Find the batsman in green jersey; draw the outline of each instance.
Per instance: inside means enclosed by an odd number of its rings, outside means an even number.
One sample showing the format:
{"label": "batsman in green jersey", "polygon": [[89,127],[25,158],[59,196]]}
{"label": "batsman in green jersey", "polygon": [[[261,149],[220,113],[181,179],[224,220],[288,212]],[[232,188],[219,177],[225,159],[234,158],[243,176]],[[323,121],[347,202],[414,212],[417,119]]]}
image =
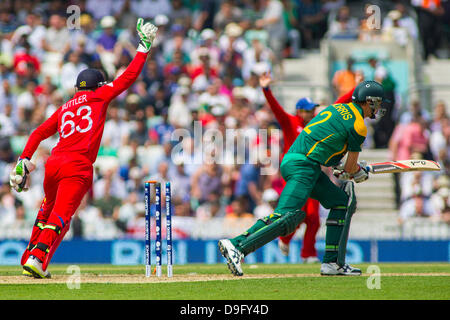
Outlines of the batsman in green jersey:
{"label": "batsman in green jersey", "polygon": [[[244,257],[277,237],[290,234],[305,217],[305,213],[301,209],[308,197],[316,199],[326,208],[330,210],[326,223],[326,244],[321,271],[321,275],[361,275],[361,270],[350,266],[345,261],[345,257],[351,219],[356,209],[356,200],[353,181],[358,183],[367,180],[369,175],[363,162],[358,162],[359,153],[367,134],[364,118],[375,118],[383,115],[385,111],[381,107],[384,91],[382,85],[374,81],[364,81],[355,88],[350,104],[335,104],[327,107],[311,120],[299,135],[283,159],[280,169],[286,184],[274,213],[258,221],[245,232],[232,239],[219,240],[218,246],[222,254],[227,260],[228,267],[235,276],[243,275],[241,261]],[[334,173],[338,178],[345,181],[341,187],[336,186],[321,169],[321,165],[335,168]],[[341,165],[341,160],[348,153],[346,163]]]}

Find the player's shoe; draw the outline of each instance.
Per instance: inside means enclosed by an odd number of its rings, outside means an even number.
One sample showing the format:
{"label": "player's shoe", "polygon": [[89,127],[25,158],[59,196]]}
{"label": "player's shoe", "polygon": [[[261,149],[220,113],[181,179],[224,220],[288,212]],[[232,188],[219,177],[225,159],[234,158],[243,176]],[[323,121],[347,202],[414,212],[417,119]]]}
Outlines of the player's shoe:
{"label": "player's shoe", "polygon": [[25,270],[23,270],[22,273],[23,276],[28,277],[33,277],[33,275],[29,272]]}
{"label": "player's shoe", "polygon": [[224,258],[226,258],[228,267],[232,274],[236,276],[243,276],[243,271],[241,265],[241,261],[244,257],[244,254],[239,251],[231,242],[231,241],[227,239],[223,239],[218,242],[218,246],[220,251]]}
{"label": "player's shoe", "polygon": [[28,272],[31,273],[34,278],[51,278],[51,276],[50,272],[42,270],[42,263],[39,259],[32,255],[30,255],[27,261],[23,266],[23,269]]}
{"label": "player's shoe", "polygon": [[284,256],[289,256],[290,248],[289,242],[288,244],[285,244],[280,238],[278,241],[278,246],[281,252]]}
{"label": "player's shoe", "polygon": [[304,259],[303,258],[303,262],[306,264],[313,264],[320,263],[320,261],[317,257],[313,256],[309,257],[308,257]]}
{"label": "player's shoe", "polygon": [[341,267],[336,263],[322,263],[321,268],[321,275],[331,276],[335,275],[352,276],[360,276],[362,273],[360,269],[356,268],[353,267],[347,264]]}

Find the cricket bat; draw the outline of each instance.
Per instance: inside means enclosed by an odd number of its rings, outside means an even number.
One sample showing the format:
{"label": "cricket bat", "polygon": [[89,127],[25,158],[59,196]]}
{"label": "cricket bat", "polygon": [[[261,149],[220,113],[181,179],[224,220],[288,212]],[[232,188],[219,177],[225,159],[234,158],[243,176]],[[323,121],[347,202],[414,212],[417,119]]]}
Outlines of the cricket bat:
{"label": "cricket bat", "polygon": [[374,163],[370,164],[366,167],[367,171],[374,174],[391,173],[403,172],[414,171],[440,171],[441,169],[440,165],[437,162],[429,160],[402,160],[398,161],[391,161],[378,163]]}

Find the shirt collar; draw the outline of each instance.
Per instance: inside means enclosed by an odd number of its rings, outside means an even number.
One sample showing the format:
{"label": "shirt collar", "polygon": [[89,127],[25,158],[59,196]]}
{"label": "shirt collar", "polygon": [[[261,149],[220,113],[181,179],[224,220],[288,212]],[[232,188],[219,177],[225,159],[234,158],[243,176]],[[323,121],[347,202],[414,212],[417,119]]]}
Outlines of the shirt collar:
{"label": "shirt collar", "polygon": [[351,102],[356,108],[360,113],[363,119],[364,119],[364,114],[363,110],[361,106],[355,102]]}

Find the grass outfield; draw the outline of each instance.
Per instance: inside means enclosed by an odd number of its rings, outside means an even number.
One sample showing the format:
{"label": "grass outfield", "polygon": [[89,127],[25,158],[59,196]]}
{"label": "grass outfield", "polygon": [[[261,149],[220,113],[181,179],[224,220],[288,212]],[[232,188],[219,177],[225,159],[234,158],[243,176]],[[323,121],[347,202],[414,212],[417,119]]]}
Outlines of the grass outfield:
{"label": "grass outfield", "polygon": [[[320,265],[297,265],[285,264],[263,265],[244,265],[244,277],[232,277],[225,265],[190,265],[174,266],[174,277],[169,279],[164,276],[159,279],[153,275],[149,278],[144,278],[144,266],[80,265],[80,278],[66,272],[68,265],[53,265],[48,268],[52,273],[52,279],[34,279],[21,276],[21,269],[15,266],[0,267],[0,300],[33,299],[98,299],[107,300],[118,299],[185,300],[290,300],[313,299],[348,299],[353,300],[364,299],[368,300],[379,299],[433,299],[446,300],[450,299],[450,263],[404,264],[380,264],[380,289],[368,289],[367,283],[377,284],[368,271],[369,264],[356,265],[363,270],[363,277],[323,277],[319,275]],[[68,283],[75,287],[79,278],[79,289],[68,289]]]}

